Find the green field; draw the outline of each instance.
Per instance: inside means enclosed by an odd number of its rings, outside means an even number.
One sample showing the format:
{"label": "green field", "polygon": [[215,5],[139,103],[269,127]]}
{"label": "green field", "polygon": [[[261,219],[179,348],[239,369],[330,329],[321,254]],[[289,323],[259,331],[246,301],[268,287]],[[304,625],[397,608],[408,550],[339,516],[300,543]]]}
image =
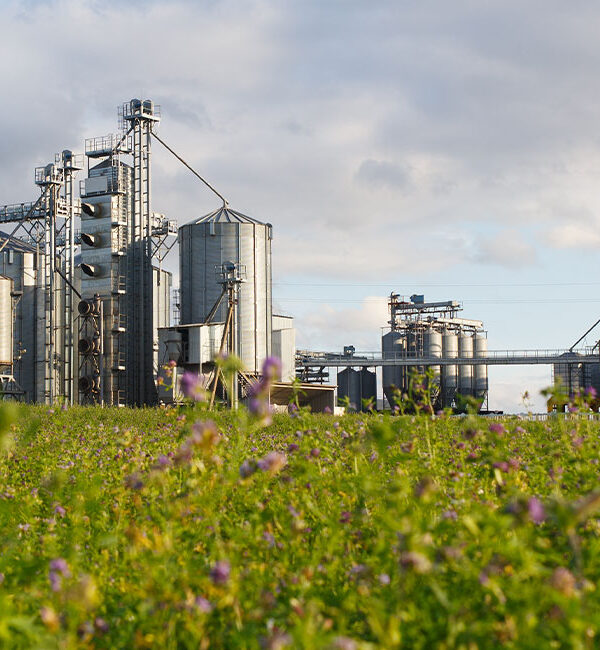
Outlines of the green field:
{"label": "green field", "polygon": [[599,647],[600,623],[599,426],[576,415],[540,422],[418,416],[347,415],[341,418],[303,413],[276,417],[272,425],[262,426],[245,414],[216,413],[209,416],[198,410],[130,410],[24,407],[13,416],[0,409],[0,647],[72,648],[386,648]]}

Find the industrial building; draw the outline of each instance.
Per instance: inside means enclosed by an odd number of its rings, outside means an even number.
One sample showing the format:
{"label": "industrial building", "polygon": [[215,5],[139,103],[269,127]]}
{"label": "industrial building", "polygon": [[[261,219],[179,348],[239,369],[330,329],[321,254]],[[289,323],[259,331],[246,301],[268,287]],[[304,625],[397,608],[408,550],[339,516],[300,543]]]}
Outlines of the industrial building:
{"label": "industrial building", "polygon": [[[0,386],[4,395],[35,402],[53,403],[60,399],[70,403],[138,406],[176,398],[178,387],[168,396],[156,381],[165,362],[176,361],[175,379],[187,370],[210,374],[216,381],[215,360],[218,354],[236,352],[246,369],[234,399],[244,396],[245,389],[258,375],[264,359],[275,351],[282,359],[286,381],[294,374],[295,333],[291,317],[272,315],[271,226],[229,208],[228,202],[157,135],[162,110],[150,100],[133,99],[118,108],[118,132],[85,140],[84,156],[65,150],[48,165],[36,168],[34,178],[41,195],[34,201],[0,206],[0,223],[7,229],[0,236]],[[157,140],[223,201],[220,208],[179,228],[176,221],[152,211],[152,140]],[[178,239],[180,246],[180,280],[178,325],[171,324],[172,276],[161,265]]]}
{"label": "industrial building", "polygon": [[[382,336],[382,355],[384,359],[402,358],[407,359],[428,358],[452,359],[459,358],[486,358],[488,347],[487,336],[482,321],[457,317],[462,308],[457,301],[435,302],[425,302],[424,295],[412,295],[409,300],[392,292],[389,299],[390,319],[390,331]],[[428,386],[434,408],[458,407],[458,396],[474,398],[483,404],[488,392],[487,366],[483,364],[471,365],[427,365],[430,374]],[[394,405],[401,394],[410,394],[412,377],[425,374],[425,366],[386,366],[383,370],[383,391],[390,405]]]}

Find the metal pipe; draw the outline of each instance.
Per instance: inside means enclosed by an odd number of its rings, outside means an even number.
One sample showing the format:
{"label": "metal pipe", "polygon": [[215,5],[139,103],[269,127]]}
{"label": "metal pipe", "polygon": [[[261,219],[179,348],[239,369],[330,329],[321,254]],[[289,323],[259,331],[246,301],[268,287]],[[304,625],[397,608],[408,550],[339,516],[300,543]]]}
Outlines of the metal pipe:
{"label": "metal pipe", "polygon": [[222,195],[206,180],[199,174],[181,157],[172,149],[152,130],[152,135],[176,158],[185,166],[200,180],[214,193],[221,199],[223,203],[223,207],[227,207],[229,203],[226,198]]}

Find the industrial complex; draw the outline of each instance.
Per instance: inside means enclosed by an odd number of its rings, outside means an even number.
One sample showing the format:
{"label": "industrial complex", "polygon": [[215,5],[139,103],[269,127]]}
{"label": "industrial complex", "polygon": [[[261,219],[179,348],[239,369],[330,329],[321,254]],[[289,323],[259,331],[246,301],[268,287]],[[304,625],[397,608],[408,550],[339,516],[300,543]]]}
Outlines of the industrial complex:
{"label": "industrial complex", "polygon": [[[213,399],[225,399],[235,407],[259,378],[264,359],[274,354],[282,360],[282,378],[272,389],[272,402],[284,408],[293,395],[316,410],[334,409],[340,401],[365,409],[375,405],[392,406],[411,390],[414,377],[424,377],[434,409],[455,408],[468,396],[485,409],[488,392],[488,365],[548,363],[570,393],[590,385],[600,390],[600,360],[597,348],[522,352],[489,350],[483,321],[463,318],[459,301],[427,302],[423,295],[389,295],[389,330],[383,334],[380,354],[361,354],[348,344],[341,353],[297,350],[293,317],[273,313],[271,251],[274,227],[231,208],[226,199],[157,135],[161,109],[150,100],[133,99],[119,107],[117,133],[86,140],[83,155],[64,150],[51,163],[35,169],[34,180],[40,195],[32,201],[0,206],[0,383],[2,396],[31,402],[141,406],[179,399],[179,379],[185,371],[197,374]],[[180,227],[175,220],[152,210],[152,141],[167,149],[218,197],[219,208]],[[230,387],[220,379],[218,358],[234,352],[244,364]],[[162,265],[170,251],[179,255],[179,288],[175,293],[171,274]]]}

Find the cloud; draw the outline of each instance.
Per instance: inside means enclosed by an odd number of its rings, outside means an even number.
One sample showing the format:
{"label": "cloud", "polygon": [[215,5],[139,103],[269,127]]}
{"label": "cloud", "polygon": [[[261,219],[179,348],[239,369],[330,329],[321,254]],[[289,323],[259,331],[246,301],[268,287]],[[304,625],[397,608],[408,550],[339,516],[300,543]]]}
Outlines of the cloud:
{"label": "cloud", "polygon": [[376,188],[381,187],[403,190],[409,189],[411,184],[410,175],[410,170],[388,161],[381,161],[370,159],[366,159],[360,165],[356,173],[356,179],[368,186]]}
{"label": "cloud", "polygon": [[564,225],[555,227],[548,231],[544,236],[545,242],[550,246],[557,249],[574,249],[579,250],[586,249],[595,250],[600,248],[600,233],[598,230],[598,226],[586,225],[578,223],[568,223]]}
{"label": "cloud", "polygon": [[475,244],[475,252],[471,253],[471,258],[478,263],[496,265],[511,268],[521,268],[531,266],[535,264],[537,259],[535,248],[530,244],[524,240],[519,232],[515,230],[505,230],[492,237],[482,237],[477,240]]}
{"label": "cloud", "polygon": [[327,343],[331,330],[336,331],[339,344],[336,349],[340,349],[344,345],[354,345],[357,351],[378,351],[381,347],[380,337],[381,327],[385,326],[389,317],[386,297],[378,296],[366,296],[357,307],[340,307],[329,304],[317,304],[314,309],[296,319],[295,327],[298,329],[297,340],[298,347],[314,350],[328,349]]}

